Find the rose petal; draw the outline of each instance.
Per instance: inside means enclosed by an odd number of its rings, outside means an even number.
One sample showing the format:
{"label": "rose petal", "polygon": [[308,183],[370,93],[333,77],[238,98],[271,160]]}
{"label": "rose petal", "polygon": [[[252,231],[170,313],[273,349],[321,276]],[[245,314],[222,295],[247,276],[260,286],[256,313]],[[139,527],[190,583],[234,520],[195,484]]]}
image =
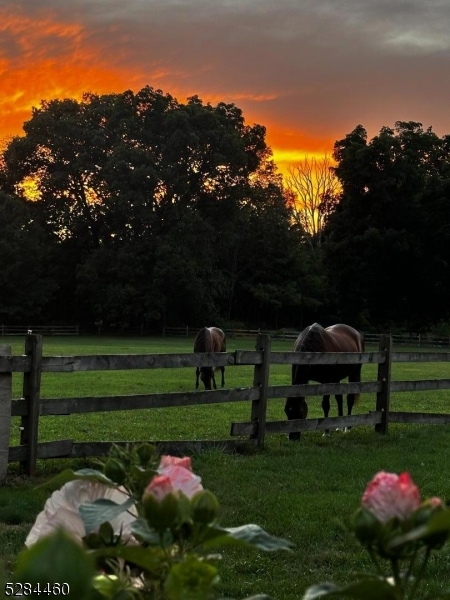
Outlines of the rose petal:
{"label": "rose petal", "polygon": [[392,473],[387,473],[382,471],[376,474],[372,480],[368,485],[362,497],[362,505],[373,513],[380,522],[385,523],[393,518],[406,519],[420,506],[420,495],[418,487],[414,484],[409,474],[405,472],[399,476]]}
{"label": "rose petal", "polygon": [[160,462],[159,469],[163,470],[170,466],[180,466],[192,471],[191,457],[186,456],[181,458],[168,455],[162,455]]}
{"label": "rose petal", "polygon": [[[63,528],[80,542],[85,533],[84,523],[79,513],[79,506],[83,504],[89,504],[100,498],[107,498],[118,504],[122,504],[128,497],[123,488],[112,488],[98,482],[86,480],[75,480],[67,483],[59,490],[55,491],[46,502],[43,510],[38,516],[26,539],[26,545],[30,546],[42,537],[51,533],[59,527]],[[110,521],[116,535],[122,531],[122,538],[129,543],[137,543],[131,533],[131,524],[138,515],[135,506]]]}
{"label": "rose petal", "polygon": [[182,492],[190,499],[196,492],[203,490],[203,486],[201,484],[201,478],[182,466],[170,465],[159,471],[160,473],[169,477],[170,477],[173,488]]}

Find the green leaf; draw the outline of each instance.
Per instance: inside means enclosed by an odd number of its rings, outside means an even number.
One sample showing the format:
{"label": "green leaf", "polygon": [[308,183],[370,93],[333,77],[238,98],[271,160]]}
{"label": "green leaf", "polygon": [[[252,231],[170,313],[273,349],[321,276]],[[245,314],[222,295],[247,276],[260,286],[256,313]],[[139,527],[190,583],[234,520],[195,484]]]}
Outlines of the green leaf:
{"label": "green leaf", "polygon": [[116,485],[113,481],[104,475],[104,473],[95,469],[88,468],[84,468],[74,472],[74,479],[85,479],[99,482],[107,484],[115,487]]}
{"label": "green leaf", "polygon": [[116,545],[118,546],[101,548],[92,551],[92,556],[97,559],[112,558],[121,558],[151,573],[158,573],[165,568],[165,564],[166,558],[164,552],[159,548],[153,548],[134,545]]}
{"label": "green leaf", "polygon": [[82,479],[100,482],[112,487],[116,487],[115,483],[98,470],[85,468],[77,471],[70,469],[64,470],[56,476],[37,487],[37,489],[48,489],[53,490],[58,489],[64,485],[64,484],[74,480]]}
{"label": "green leaf", "polygon": [[43,587],[49,584],[68,584],[70,592],[66,597],[79,600],[80,598],[87,599],[94,595],[92,581],[96,573],[95,564],[92,558],[75,540],[62,530],[58,530],[53,534],[42,539],[30,548],[23,551],[18,555],[17,567],[14,577],[16,582],[29,583],[34,587],[38,584]]}
{"label": "green leaf", "polygon": [[302,600],[315,600],[323,597],[329,595],[333,595],[337,592],[339,592],[339,588],[335,584],[331,583],[321,583],[323,584],[314,585],[308,588]]}
{"label": "green leaf", "polygon": [[275,537],[269,534],[259,526],[254,524],[249,524],[233,528],[210,528],[203,543],[204,548],[209,548],[216,545],[238,545],[256,548],[267,551],[284,550],[291,550],[294,544],[284,539]]}
{"label": "green leaf", "polygon": [[395,537],[390,544],[393,548],[406,543],[413,541],[425,540],[434,536],[449,535],[450,533],[450,510],[444,510],[446,511],[439,512],[429,520],[429,522],[423,526],[417,527],[411,531],[403,535]]}
{"label": "green leaf", "polygon": [[131,525],[131,530],[134,536],[139,540],[145,542],[151,546],[166,547],[170,546],[173,542],[173,538],[170,531],[163,532],[162,537],[153,529],[151,528],[146,520],[142,518],[137,518]]}
{"label": "green leaf", "polygon": [[211,591],[214,584],[219,580],[217,568],[200,559],[194,555],[187,555],[183,562],[173,565],[169,573],[165,582],[164,588],[169,600],[208,600],[211,596]]}
{"label": "green leaf", "polygon": [[88,504],[80,505],[79,511],[84,523],[86,531],[88,534],[96,530],[100,525],[106,521],[110,521],[115,518],[128,509],[134,504],[134,498],[128,498],[123,504],[118,504],[108,499],[103,498],[95,501],[95,502]]}
{"label": "green leaf", "polygon": [[340,588],[332,583],[324,583],[310,587],[306,592],[302,600],[314,600],[329,596],[334,596],[366,600],[400,600],[402,597],[401,593],[393,586],[383,579],[369,578],[356,582],[354,582],[344,587]]}

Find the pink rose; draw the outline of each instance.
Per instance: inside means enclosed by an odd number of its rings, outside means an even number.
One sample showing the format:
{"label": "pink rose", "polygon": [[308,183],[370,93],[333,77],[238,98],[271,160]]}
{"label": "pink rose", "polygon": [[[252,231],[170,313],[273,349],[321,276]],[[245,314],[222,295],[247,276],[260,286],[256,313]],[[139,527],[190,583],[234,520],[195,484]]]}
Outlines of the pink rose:
{"label": "pink rose", "polygon": [[189,498],[199,491],[203,490],[203,487],[201,483],[201,478],[182,466],[172,465],[157,470],[160,474],[169,477],[174,490],[177,490],[184,493]]}
{"label": "pink rose", "polygon": [[160,461],[159,470],[167,468],[171,466],[180,466],[192,471],[191,458],[186,456],[181,458],[168,455],[162,455]]}
{"label": "pink rose", "polygon": [[190,457],[179,458],[166,455],[161,458],[157,476],[156,475],[145,490],[145,494],[149,493],[160,502],[163,499],[170,493],[177,495],[181,492],[189,498],[199,491],[203,490],[201,483],[201,478],[193,473],[191,467],[191,461]]}
{"label": "pink rose", "polygon": [[419,489],[413,482],[409,474],[405,472],[399,475],[382,471],[376,474],[372,480],[368,485],[362,497],[362,506],[373,513],[380,522],[385,523],[396,517],[401,520],[408,518],[421,505]]}

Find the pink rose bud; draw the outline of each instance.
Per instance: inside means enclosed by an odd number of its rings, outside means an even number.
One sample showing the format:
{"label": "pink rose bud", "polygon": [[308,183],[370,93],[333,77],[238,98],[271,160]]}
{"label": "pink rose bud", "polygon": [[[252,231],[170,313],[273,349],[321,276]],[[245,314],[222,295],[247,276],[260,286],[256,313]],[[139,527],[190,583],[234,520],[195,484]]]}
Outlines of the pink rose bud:
{"label": "pink rose bud", "polygon": [[170,477],[163,475],[156,475],[145,489],[142,498],[142,505],[144,510],[144,514],[150,526],[153,527],[158,531],[162,531],[175,525],[178,519],[178,514],[179,494],[173,487]]}
{"label": "pink rose bud", "polygon": [[437,497],[432,497],[426,501],[427,504],[433,508],[444,508],[445,506],[441,498]]}
{"label": "pink rose bud", "polygon": [[148,485],[144,491],[144,495],[151,495],[156,501],[160,502],[169,494],[175,491],[170,477],[166,475],[156,475]]}
{"label": "pink rose bud", "polygon": [[404,520],[410,516],[414,511],[418,509],[421,503],[419,489],[413,482],[409,474],[405,472],[400,475],[384,472],[378,472],[368,485],[362,497],[362,506],[374,514],[381,523],[385,523],[394,518]]}

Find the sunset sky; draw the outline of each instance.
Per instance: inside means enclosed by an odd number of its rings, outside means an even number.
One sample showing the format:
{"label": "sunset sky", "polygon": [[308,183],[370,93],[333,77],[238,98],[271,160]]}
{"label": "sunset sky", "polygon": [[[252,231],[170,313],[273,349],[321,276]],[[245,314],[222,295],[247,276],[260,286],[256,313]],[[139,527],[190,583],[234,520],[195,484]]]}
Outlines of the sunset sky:
{"label": "sunset sky", "polygon": [[396,120],[415,120],[432,127],[439,136],[450,133],[450,0],[248,0],[0,0],[0,138],[22,133],[22,123],[31,117],[31,106],[39,106],[40,100],[71,97],[80,99],[83,92],[105,93],[138,90],[147,84],[175,96],[181,103],[195,93],[206,102],[232,102],[241,108],[248,124],[259,123],[266,126],[268,143],[281,170],[307,155],[331,153],[334,141],[343,137],[360,123],[366,128],[370,137],[376,135],[382,126],[393,126]]}

